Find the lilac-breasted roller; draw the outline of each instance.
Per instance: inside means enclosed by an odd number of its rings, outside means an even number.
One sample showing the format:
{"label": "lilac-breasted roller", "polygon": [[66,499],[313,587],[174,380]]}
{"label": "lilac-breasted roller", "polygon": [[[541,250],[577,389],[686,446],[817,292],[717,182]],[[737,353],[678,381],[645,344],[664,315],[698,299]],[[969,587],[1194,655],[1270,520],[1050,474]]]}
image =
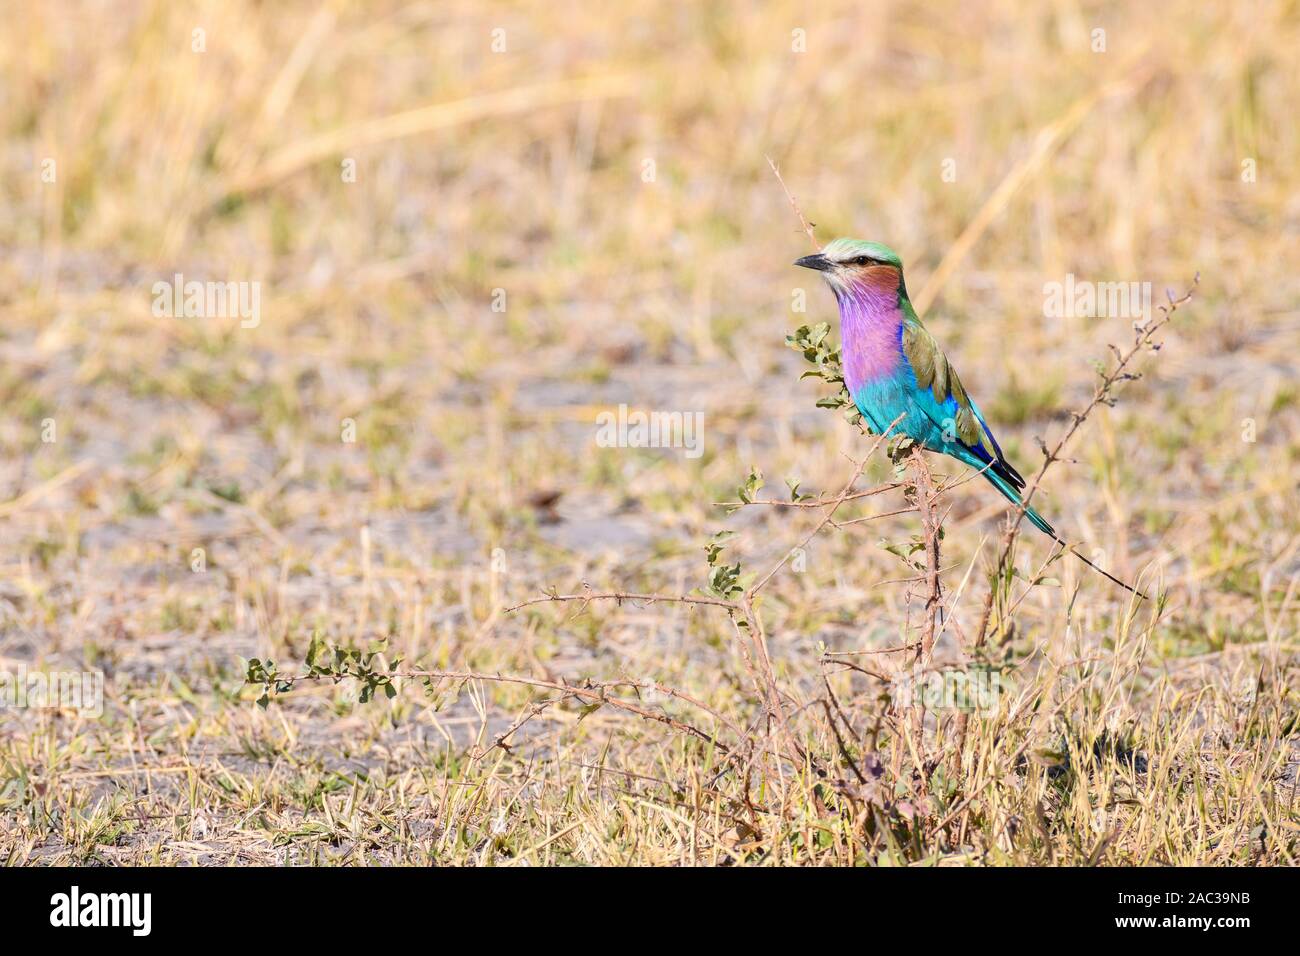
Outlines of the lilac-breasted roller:
{"label": "lilac-breasted roller", "polygon": [[[929,451],[943,453],[981,472],[1009,501],[1020,507],[1025,480],[1006,459],[987,422],[940,347],[918,317],[908,297],[901,260],[895,252],[881,243],[842,238],[829,242],[819,253],[798,259],[795,265],[820,271],[837,298],[841,321],[841,353],[845,384],[859,411],[876,434],[882,434],[898,418],[891,434],[905,434]],[[1037,528],[1112,581],[1141,596],[1146,596],[1099,568],[1061,539],[1048,521],[1033,506],[1025,506],[1025,517]]]}

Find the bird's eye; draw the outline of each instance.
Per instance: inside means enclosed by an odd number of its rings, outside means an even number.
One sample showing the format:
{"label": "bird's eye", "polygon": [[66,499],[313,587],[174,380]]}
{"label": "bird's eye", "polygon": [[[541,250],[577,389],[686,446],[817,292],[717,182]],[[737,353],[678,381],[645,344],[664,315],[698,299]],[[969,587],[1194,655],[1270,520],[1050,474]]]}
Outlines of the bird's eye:
{"label": "bird's eye", "polygon": [[851,261],[856,265],[863,266],[871,262],[870,257],[865,255],[856,257]]}

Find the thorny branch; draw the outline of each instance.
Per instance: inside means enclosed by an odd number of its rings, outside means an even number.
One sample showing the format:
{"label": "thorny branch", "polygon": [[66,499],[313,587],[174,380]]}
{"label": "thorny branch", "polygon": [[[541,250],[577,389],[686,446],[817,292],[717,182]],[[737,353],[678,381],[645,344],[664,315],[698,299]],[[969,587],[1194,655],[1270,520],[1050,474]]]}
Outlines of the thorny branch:
{"label": "thorny branch", "polygon": [[[1193,286],[1176,299],[1171,292],[1167,293],[1168,305],[1159,306],[1160,317],[1135,326],[1135,339],[1128,351],[1123,353],[1114,345],[1109,346],[1116,358],[1115,365],[1102,375],[1087,405],[1080,411],[1072,413],[1070,426],[1050,450],[1043,443],[1044,458],[1037,472],[1022,493],[1022,502],[1009,517],[1002,539],[1000,551],[993,574],[995,584],[1004,575],[1023,519],[1034,495],[1046,473],[1056,461],[1061,460],[1063,450],[1081,426],[1100,405],[1114,406],[1114,391],[1120,383],[1139,379],[1141,374],[1128,371],[1129,364],[1142,351],[1158,351],[1161,346],[1154,341],[1155,334],[1171,321],[1176,310],[1192,298],[1200,278],[1198,271],[1193,280]],[[973,646],[978,649],[986,640],[991,613],[998,588],[991,587],[985,601],[980,624]]]}
{"label": "thorny branch", "polygon": [[[1081,411],[1072,413],[1069,427],[1050,450],[1042,443],[1044,458],[1037,472],[1022,493],[1022,502],[1009,517],[1002,536],[999,554],[990,578],[990,586],[985,598],[979,626],[969,650],[977,653],[987,640],[992,612],[999,593],[1023,519],[1033,496],[1050,467],[1062,458],[1062,452],[1078,430],[1096,409],[1102,405],[1113,406],[1115,402],[1114,392],[1121,383],[1138,379],[1141,374],[1129,371],[1130,364],[1142,351],[1158,351],[1161,347],[1154,339],[1155,335],[1170,322],[1178,308],[1191,300],[1199,284],[1200,276],[1198,271],[1194,276],[1192,286],[1177,298],[1170,290],[1166,293],[1169,304],[1159,306],[1160,316],[1135,325],[1134,343],[1125,353],[1113,344],[1109,347],[1115,357],[1115,366],[1102,373],[1089,401]],[[958,717],[956,754],[959,761],[964,750],[970,715],[963,713]]]}
{"label": "thorny branch", "polygon": [[[655,682],[630,680],[586,681],[578,685],[545,679],[467,671],[437,670],[407,670],[385,673],[387,679],[472,681],[495,682],[529,686],[562,692],[561,696],[541,703],[547,706],[569,697],[580,699],[598,707],[607,705],[643,718],[665,724],[677,731],[697,738],[714,746],[724,754],[731,754],[731,748],[719,741],[716,736],[659,711],[650,710],[637,703],[609,695],[609,690],[621,687],[632,687],[655,690],[688,702],[701,709],[738,735],[742,732],[733,722],[701,702]],[[301,681],[337,680],[330,674],[304,673],[290,676],[277,676],[276,681],[284,691]],[[503,740],[525,721],[520,721],[498,737],[495,746],[504,746]]]}
{"label": "thorny branch", "polygon": [[793,195],[786,185],[778,167],[771,157],[767,155],[766,159],[775,176],[782,188],[791,207],[815,250],[821,249],[814,231],[814,225],[806,219]]}

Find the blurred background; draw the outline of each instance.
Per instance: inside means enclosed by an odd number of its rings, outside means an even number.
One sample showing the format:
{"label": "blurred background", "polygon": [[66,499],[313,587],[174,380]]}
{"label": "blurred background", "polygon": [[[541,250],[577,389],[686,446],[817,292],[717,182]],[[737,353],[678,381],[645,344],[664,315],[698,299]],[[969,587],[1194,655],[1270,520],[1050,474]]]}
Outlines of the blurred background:
{"label": "blurred background", "polygon": [[[903,255],[912,296],[1024,473],[1093,390],[1094,363],[1131,339],[1131,317],[1045,317],[1044,284],[1066,280],[1151,282],[1156,302],[1202,278],[1143,377],[1084,428],[1037,501],[1062,532],[1123,576],[1159,578],[1176,596],[1154,643],[1176,656],[1294,635],[1297,541],[1300,152],[1300,19],[1292,3],[719,3],[181,3],[92,1],[21,5],[0,41],[0,656],[6,663],[104,669],[107,713],[100,723],[30,715],[1,733],[9,809],[31,808],[30,774],[100,772],[44,794],[46,814],[6,825],[24,853],[139,860],[154,838],[104,840],[95,816],[168,798],[112,771],[129,760],[214,764],[238,783],[202,811],[214,820],[267,772],[250,753],[268,741],[322,761],[300,770],[319,785],[343,755],[406,769],[511,717],[517,697],[437,715],[417,691],[372,716],[326,687],[263,714],[241,697],[241,656],[300,662],[312,631],[442,665],[566,675],[664,674],[717,702],[737,693],[725,621],[613,609],[574,619],[502,613],[548,586],[685,591],[704,583],[703,540],[726,526],[749,567],[780,555],[801,527],[777,509],[720,510],[754,465],[778,498],[792,477],[808,492],[838,489],[862,443],[855,429],[822,408],[783,337],[794,326],[835,319],[831,294],[790,262],[809,246],[765,157],[772,157],[823,241],[842,234],[885,241]],[[862,525],[811,547],[805,571],[780,578],[772,650],[790,681],[814,680],[817,641],[850,649],[894,639],[910,614],[897,559],[876,544],[915,531],[907,517]],[[597,415],[619,406],[704,414],[703,453],[596,446]],[[156,316],[154,283],[184,279],[260,284],[260,319]],[[991,550],[1005,508],[986,487],[954,491],[945,547],[954,585]],[[1032,594],[1023,626],[1039,637],[1062,625],[1068,589]],[[1065,566],[1058,573],[1103,618],[1125,595]],[[976,572],[955,613],[976,614],[985,584]],[[289,803],[275,812],[310,818],[312,805]],[[1026,566],[1047,554],[1035,541],[1021,549]],[[255,840],[238,852],[282,860]]]}

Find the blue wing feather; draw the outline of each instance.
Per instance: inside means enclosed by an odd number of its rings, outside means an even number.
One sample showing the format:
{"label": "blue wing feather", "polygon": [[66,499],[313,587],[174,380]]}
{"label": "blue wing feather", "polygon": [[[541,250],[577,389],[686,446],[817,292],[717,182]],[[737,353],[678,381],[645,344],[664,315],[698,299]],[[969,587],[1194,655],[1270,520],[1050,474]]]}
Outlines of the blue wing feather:
{"label": "blue wing feather", "polygon": [[[906,432],[931,450],[948,455],[978,470],[1009,500],[1018,506],[1021,502],[1020,491],[1026,486],[1023,477],[1006,459],[977,405],[967,396],[970,408],[987,442],[987,448],[983,440],[968,445],[957,433],[954,424],[960,405],[951,391],[942,402],[935,398],[932,388],[920,388],[909,359],[904,352],[903,364],[908,380],[904,387],[910,404],[918,414],[908,416]],[[1034,508],[1028,507],[1025,514],[1031,523],[1052,537],[1057,537],[1054,529]]]}

